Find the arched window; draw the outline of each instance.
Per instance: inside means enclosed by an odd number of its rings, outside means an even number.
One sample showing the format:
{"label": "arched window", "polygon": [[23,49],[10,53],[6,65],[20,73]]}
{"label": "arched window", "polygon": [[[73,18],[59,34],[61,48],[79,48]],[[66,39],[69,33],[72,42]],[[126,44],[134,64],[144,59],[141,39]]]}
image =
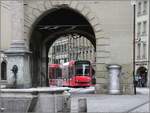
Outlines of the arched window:
{"label": "arched window", "polygon": [[7,69],[7,65],[6,61],[2,61],[1,66],[1,80],[7,80],[7,74],[6,73]]}

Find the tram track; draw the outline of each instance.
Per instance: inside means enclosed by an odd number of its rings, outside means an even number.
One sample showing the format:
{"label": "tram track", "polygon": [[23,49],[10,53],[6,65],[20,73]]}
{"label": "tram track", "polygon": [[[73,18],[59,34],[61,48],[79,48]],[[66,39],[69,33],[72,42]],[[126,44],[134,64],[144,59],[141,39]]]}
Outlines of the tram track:
{"label": "tram track", "polygon": [[134,107],[123,113],[130,113],[135,110],[149,103],[150,103],[150,100],[147,101]]}

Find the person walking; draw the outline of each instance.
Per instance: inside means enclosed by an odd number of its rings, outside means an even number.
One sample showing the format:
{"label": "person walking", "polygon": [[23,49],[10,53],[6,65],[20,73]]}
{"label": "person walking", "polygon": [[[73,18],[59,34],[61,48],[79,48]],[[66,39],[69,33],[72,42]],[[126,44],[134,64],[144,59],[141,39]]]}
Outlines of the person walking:
{"label": "person walking", "polygon": [[142,86],[141,81],[142,77],[141,79],[141,75],[139,75],[138,78],[138,87],[141,87]]}

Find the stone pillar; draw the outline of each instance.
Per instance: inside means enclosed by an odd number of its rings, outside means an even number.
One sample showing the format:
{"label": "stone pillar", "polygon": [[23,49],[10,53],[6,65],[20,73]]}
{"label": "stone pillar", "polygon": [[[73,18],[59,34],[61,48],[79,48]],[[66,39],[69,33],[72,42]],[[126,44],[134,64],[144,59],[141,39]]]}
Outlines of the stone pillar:
{"label": "stone pillar", "polygon": [[9,49],[5,51],[5,53],[7,56],[8,67],[7,68],[7,75],[8,85],[12,86],[15,80],[14,75],[12,71],[12,67],[15,65],[17,65],[18,69],[16,80],[17,82],[17,87],[20,88],[26,88],[31,86],[30,72],[29,61],[29,53],[30,53],[27,48],[28,48],[25,41],[24,36],[24,13],[23,0],[12,0],[14,1],[10,1],[11,15],[11,19],[12,23],[11,28],[12,26],[11,44]]}
{"label": "stone pillar", "polygon": [[[0,33],[0,81],[1,79],[1,31]],[[1,20],[1,6],[0,7],[0,20]],[[1,21],[0,21],[0,25],[1,25]],[[0,3],[1,4],[1,0]]]}
{"label": "stone pillar", "polygon": [[1,49],[0,51],[0,85],[1,83]]}

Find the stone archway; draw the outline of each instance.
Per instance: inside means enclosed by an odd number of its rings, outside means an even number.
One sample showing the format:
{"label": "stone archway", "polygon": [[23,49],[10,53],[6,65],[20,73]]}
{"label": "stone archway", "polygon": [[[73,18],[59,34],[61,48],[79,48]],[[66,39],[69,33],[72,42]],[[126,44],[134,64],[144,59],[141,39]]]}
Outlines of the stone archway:
{"label": "stone archway", "polygon": [[[48,82],[47,72],[48,58],[48,52],[49,48],[55,40],[56,40],[62,35],[68,34],[75,33],[85,36],[88,40],[90,40],[94,47],[96,48],[96,40],[94,32],[89,22],[78,12],[66,6],[62,5],[47,11],[42,15],[37,20],[34,25],[32,33],[30,40],[30,49],[32,52],[31,60],[32,62],[32,66],[33,68],[31,72],[32,72],[32,83],[34,87],[39,86],[46,86]],[[72,21],[66,21],[67,19],[70,20],[75,19]]]}
{"label": "stone archway", "polygon": [[25,10],[25,35],[28,37],[30,37],[32,31],[31,29],[34,22],[37,21],[37,17],[38,18],[45,12],[48,10],[52,9],[58,6],[63,6],[61,5],[67,6],[79,12],[88,20],[94,30],[95,34],[97,38],[101,38],[105,35],[103,33],[98,19],[91,10],[90,8],[85,5],[84,5],[77,1],[60,1],[44,0],[39,1],[41,2],[37,1],[33,1],[35,2],[24,1],[25,3],[24,2],[25,8],[24,6]]}
{"label": "stone archway", "polygon": [[[106,74],[106,65],[109,61],[110,59],[109,55],[110,51],[110,47],[109,43],[110,39],[106,37],[105,36],[104,31],[103,31],[101,26],[97,17],[92,11],[89,6],[85,5],[87,4],[79,3],[82,1],[55,1],[51,0],[47,1],[46,0],[42,0],[40,1],[24,1],[24,10],[25,10],[24,14],[25,20],[24,19],[25,24],[24,31],[24,36],[27,37],[31,37],[35,23],[39,21],[40,19],[39,17],[46,15],[46,13],[45,12],[51,9],[61,6],[66,6],[78,12],[88,21],[92,28],[95,35],[96,42],[95,45],[97,49],[96,50],[96,73],[98,82],[96,83],[100,84],[98,86],[98,90],[102,88],[101,92],[103,92],[107,91],[102,89],[106,89],[106,87],[104,81],[99,80],[102,78],[103,79]],[[30,42],[27,38],[27,41],[28,46]]]}

